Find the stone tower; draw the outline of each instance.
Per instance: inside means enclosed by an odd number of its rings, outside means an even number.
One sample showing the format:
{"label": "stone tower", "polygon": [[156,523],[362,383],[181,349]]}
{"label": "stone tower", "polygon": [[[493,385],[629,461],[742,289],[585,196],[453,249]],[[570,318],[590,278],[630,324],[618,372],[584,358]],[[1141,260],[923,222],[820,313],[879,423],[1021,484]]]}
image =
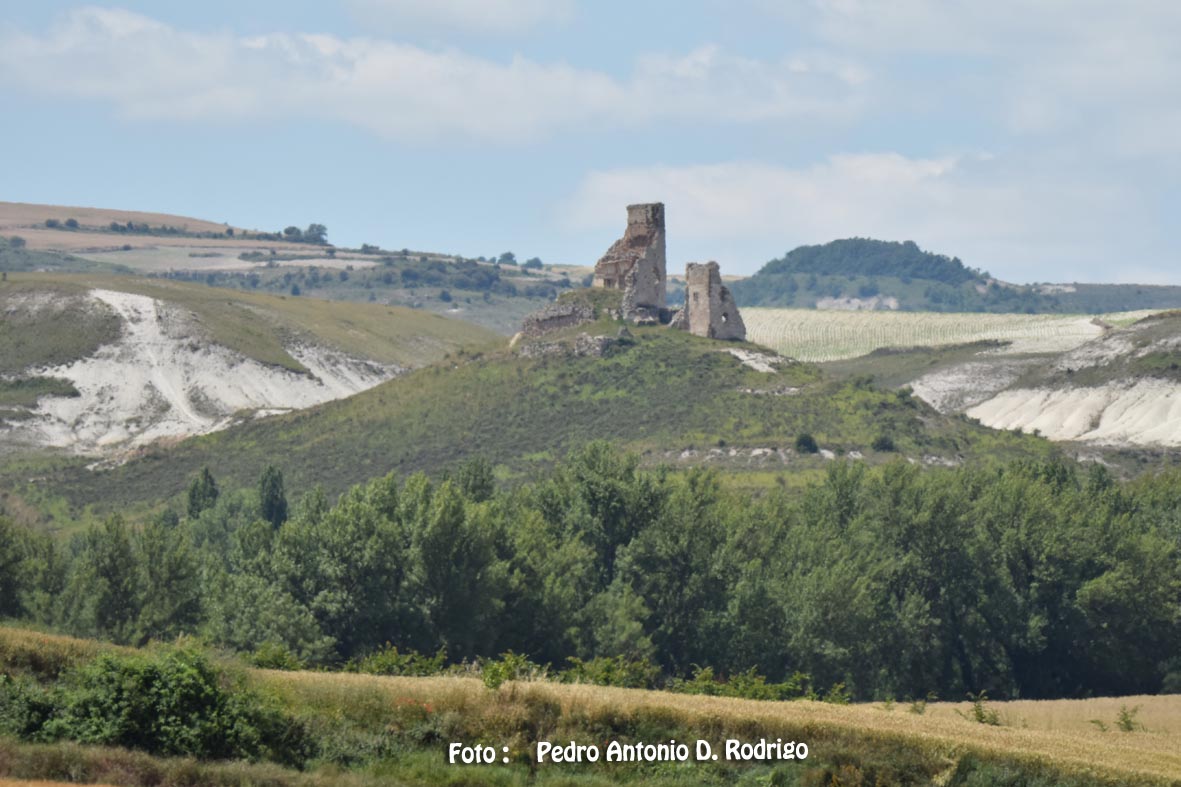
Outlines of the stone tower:
{"label": "stone tower", "polygon": [[628,221],[624,235],[611,246],[595,266],[593,283],[595,287],[625,290],[628,295],[625,306],[625,316],[630,318],[639,313],[658,313],[665,305],[666,280],[665,221],[663,203],[646,203],[627,206]]}
{"label": "stone tower", "polygon": [[702,337],[743,341],[746,337],[746,329],[736,303],[728,290],[721,282],[718,263],[712,261],[707,263],[688,263],[686,273],[685,305],[674,317],[672,325]]}

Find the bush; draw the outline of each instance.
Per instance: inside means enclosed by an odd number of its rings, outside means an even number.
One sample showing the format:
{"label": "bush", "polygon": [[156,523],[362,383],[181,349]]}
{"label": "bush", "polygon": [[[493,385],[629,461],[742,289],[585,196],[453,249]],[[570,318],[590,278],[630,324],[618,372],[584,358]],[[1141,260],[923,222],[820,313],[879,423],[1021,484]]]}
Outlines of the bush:
{"label": "bush", "polygon": [[596,658],[586,661],[573,657],[568,659],[572,666],[558,675],[560,681],[566,683],[581,683],[628,688],[649,689],[658,688],[661,676],[661,668],[647,659],[629,660],[621,656]]}
{"label": "bush", "polygon": [[385,647],[363,658],[359,661],[348,665],[347,670],[368,674],[394,676],[411,676],[420,677],[440,674],[444,669],[446,651],[442,648],[433,656],[426,656],[412,650],[401,654],[396,647],[387,643]]}
{"label": "bush", "polygon": [[872,443],[873,450],[881,452],[892,452],[896,450],[896,448],[892,437],[883,434],[876,437]]}
{"label": "bush", "polygon": [[813,436],[808,433],[802,433],[796,438],[795,445],[796,452],[814,454],[818,452],[819,448]]}
{"label": "bush", "polygon": [[306,669],[306,663],[292,652],[283,644],[268,641],[259,646],[248,658],[249,662],[255,666],[264,669],[269,669],[291,671]]}
{"label": "bush", "polygon": [[480,665],[483,682],[490,689],[497,689],[506,681],[519,681],[544,679],[547,667],[532,662],[525,656],[508,651],[502,654],[499,660],[489,659],[481,660]]}
{"label": "bush", "polygon": [[44,687],[7,680],[0,684],[0,723],[5,731],[28,740],[50,741],[66,739],[86,744],[120,746],[166,756],[188,755],[204,759],[261,758],[300,768],[312,754],[311,737],[301,723],[263,703],[260,698],[217,670],[200,652],[182,649],[151,655],[104,655],[66,675],[61,682]]}

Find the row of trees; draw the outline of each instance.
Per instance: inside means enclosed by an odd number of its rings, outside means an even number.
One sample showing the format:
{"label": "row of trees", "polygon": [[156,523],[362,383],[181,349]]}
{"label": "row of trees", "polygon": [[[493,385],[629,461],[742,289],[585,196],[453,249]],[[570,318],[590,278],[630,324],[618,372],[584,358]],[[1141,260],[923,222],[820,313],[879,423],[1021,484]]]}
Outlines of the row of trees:
{"label": "row of trees", "polygon": [[442,479],[386,477],[355,487],[332,505],[318,488],[307,491],[289,514],[281,475],[271,467],[254,489],[220,493],[207,471],[193,481],[184,516],[166,515],[135,531],[115,517],[63,547],[6,524],[0,531],[1,612],[86,635],[133,643],[191,632],[240,651],[283,649],[308,663],[334,665],[391,644],[431,654],[442,647],[452,661],[513,651],[560,666],[572,657],[650,659],[669,675],[687,675],[703,665],[724,676],[752,668],[776,681],[804,671],[819,687],[844,682],[857,698],[962,697],[971,690],[997,697],[1051,697],[1181,690],[1181,479],[1174,473],[1119,484],[1100,467],[1085,471],[1064,463],[1021,463],[992,469],[921,470],[902,461],[868,470],[858,463],[834,464],[824,480],[800,492],[775,491],[758,496],[724,489],[717,474],[699,469],[680,474],[640,469],[637,458],[592,443],[536,483],[498,492],[488,466],[474,461]]}

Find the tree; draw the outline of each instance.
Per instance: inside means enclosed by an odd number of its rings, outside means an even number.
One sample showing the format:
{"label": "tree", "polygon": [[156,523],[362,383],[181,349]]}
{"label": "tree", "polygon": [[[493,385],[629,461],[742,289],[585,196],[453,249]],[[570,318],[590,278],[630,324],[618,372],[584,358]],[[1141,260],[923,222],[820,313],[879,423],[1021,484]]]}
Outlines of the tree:
{"label": "tree", "polygon": [[323,245],[327,244],[327,229],[325,225],[316,223],[308,224],[307,228],[303,234],[303,240],[308,243]]}
{"label": "tree", "polygon": [[501,264],[517,265],[517,261],[514,253],[510,251],[507,251],[498,256],[498,262]]}
{"label": "tree", "polygon": [[220,491],[209,469],[206,465],[201,471],[199,475],[189,486],[187,495],[188,499],[188,515],[190,519],[195,519],[200,516],[201,512],[213,506],[216,502]]}
{"label": "tree", "polygon": [[189,544],[187,530],[170,527],[167,520],[162,517],[150,523],[134,539],[137,562],[141,570],[140,583],[143,593],[137,628],[137,641],[144,642],[150,639],[169,640],[183,633],[195,631],[201,612],[198,566]]}
{"label": "tree", "polygon": [[72,218],[68,218],[65,222],[65,226],[70,229],[79,229],[79,223],[76,219]]}
{"label": "tree", "polygon": [[303,232],[297,227],[292,225],[287,227],[283,230],[283,234],[290,240],[299,242],[303,240]]}
{"label": "tree", "polygon": [[288,518],[288,505],[285,493],[282,472],[273,466],[268,465],[260,476],[259,487],[260,510],[263,519],[270,523],[273,528],[279,528]]}
{"label": "tree", "polygon": [[122,518],[116,515],[109,518],[100,526],[94,526],[80,539],[79,552],[66,593],[66,616],[70,631],[81,636],[107,638],[122,644],[132,640],[140,610],[140,573],[129,531]]}
{"label": "tree", "polygon": [[529,259],[523,264],[523,268],[528,269],[540,269],[543,267],[543,263],[538,257],[534,257]]}
{"label": "tree", "polygon": [[19,236],[11,236],[8,240],[8,244],[10,248],[17,249],[23,248],[26,246],[26,242],[24,238]]}
{"label": "tree", "polygon": [[23,556],[16,529],[7,518],[0,517],[0,616],[9,617],[19,616],[23,611],[21,602],[23,565]]}

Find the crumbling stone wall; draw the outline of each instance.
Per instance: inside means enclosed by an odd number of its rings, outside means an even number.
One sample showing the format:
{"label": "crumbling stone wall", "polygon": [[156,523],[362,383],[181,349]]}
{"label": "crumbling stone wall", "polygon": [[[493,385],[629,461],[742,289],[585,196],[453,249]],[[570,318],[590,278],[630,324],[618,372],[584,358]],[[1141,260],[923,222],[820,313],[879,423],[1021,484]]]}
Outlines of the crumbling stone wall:
{"label": "crumbling stone wall", "polygon": [[690,262],[686,268],[685,306],[674,317],[672,325],[702,337],[743,341],[746,337],[746,329],[735,301],[727,288],[722,285],[718,264],[712,261],[704,264]]}
{"label": "crumbling stone wall", "polygon": [[594,309],[590,305],[582,303],[561,302],[550,304],[527,316],[523,323],[521,333],[526,337],[534,338],[539,337],[549,332],[594,321],[595,317]]}
{"label": "crumbling stone wall", "polygon": [[627,207],[628,221],[624,235],[612,245],[596,264],[594,274],[594,287],[625,290],[624,318],[632,319],[638,315],[646,317],[660,312],[665,306],[666,280],[666,255],[664,209],[663,203],[634,204]]}

